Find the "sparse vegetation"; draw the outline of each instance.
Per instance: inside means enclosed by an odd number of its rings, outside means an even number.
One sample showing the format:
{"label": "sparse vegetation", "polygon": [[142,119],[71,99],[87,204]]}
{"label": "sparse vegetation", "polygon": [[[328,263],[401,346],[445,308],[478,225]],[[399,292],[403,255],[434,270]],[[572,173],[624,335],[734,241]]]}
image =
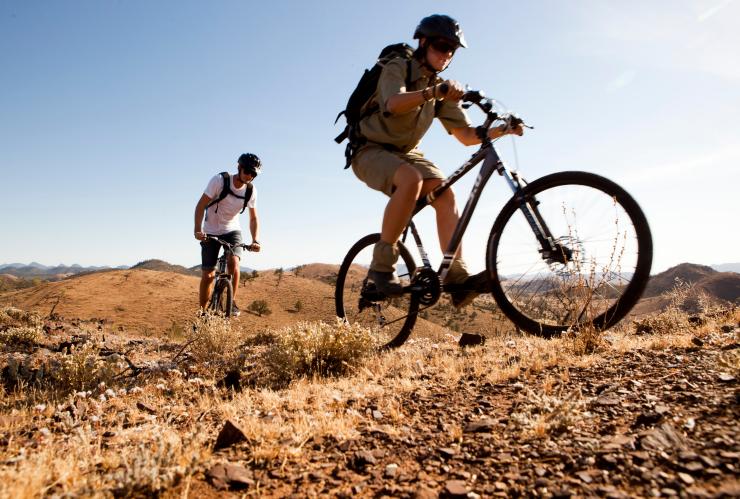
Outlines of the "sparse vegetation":
{"label": "sparse vegetation", "polygon": [[316,375],[329,376],[342,374],[372,352],[376,345],[371,331],[361,326],[353,325],[338,320],[333,325],[322,322],[299,322],[295,326],[282,329],[276,336],[276,341],[272,344],[265,357],[269,372],[278,380],[288,382],[301,377]]}
{"label": "sparse vegetation", "polygon": [[232,325],[229,319],[217,314],[207,311],[204,315],[198,318],[193,324],[188,339],[190,343],[189,349],[197,362],[221,367],[233,365],[239,355],[238,347],[244,338]]}
{"label": "sparse vegetation", "polygon": [[[14,308],[0,308],[0,497],[187,497],[220,493],[204,482],[209,467],[224,460],[243,465],[255,484],[245,492],[258,496],[374,496],[387,495],[413,497],[417,487],[428,486],[440,496],[448,481],[459,479],[481,497],[532,495],[535,485],[551,479],[550,469],[562,474],[549,483],[568,484],[573,496],[609,493],[611,487],[627,496],[650,496],[653,490],[673,488],[679,496],[690,495],[685,479],[677,479],[676,463],[692,467],[691,451],[711,460],[712,472],[688,473],[693,489],[715,491],[734,476],[735,381],[740,375],[740,355],[737,348],[739,309],[717,310],[705,302],[682,298],[682,291],[675,291],[671,309],[652,330],[634,333],[647,318],[589,337],[583,331],[548,340],[517,334],[509,323],[493,321],[491,297],[479,298],[473,310],[456,311],[445,301],[420,313],[437,336],[425,337],[417,331],[400,350],[375,354],[372,331],[338,322],[304,322],[283,328],[248,330],[264,322],[246,314],[234,321],[207,315],[184,324],[170,319],[149,327],[149,336],[130,336],[115,324],[46,316],[58,291],[40,307],[44,317]],[[674,425],[688,449],[654,451],[641,447],[644,436],[660,426],[633,426],[637,420],[653,417],[662,404],[670,409],[663,421]],[[312,294],[290,295],[272,300],[276,315],[293,319],[290,308],[311,316],[317,307]],[[466,331],[473,320],[485,330],[486,345],[459,349],[456,336],[438,326],[450,321]],[[240,425],[246,440],[215,455],[212,445],[227,419]],[[466,425],[482,421],[487,425],[483,433],[467,433]],[[596,470],[591,485],[578,476],[583,470]],[[271,279],[253,285],[274,291]],[[365,450],[376,463],[361,464]],[[126,314],[132,314],[135,306],[126,302]],[[384,473],[398,469],[394,478]],[[116,283],[124,280],[111,272]]]}
{"label": "sparse vegetation", "polygon": [[249,304],[248,310],[255,312],[258,316],[262,317],[264,315],[270,315],[272,312],[266,300],[255,300]]}

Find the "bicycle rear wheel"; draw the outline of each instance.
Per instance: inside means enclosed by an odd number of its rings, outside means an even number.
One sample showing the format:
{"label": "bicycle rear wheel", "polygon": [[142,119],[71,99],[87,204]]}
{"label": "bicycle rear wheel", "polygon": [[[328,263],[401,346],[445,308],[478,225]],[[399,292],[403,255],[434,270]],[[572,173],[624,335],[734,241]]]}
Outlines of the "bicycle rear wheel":
{"label": "bicycle rear wheel", "polygon": [[218,279],[216,283],[211,301],[210,309],[216,313],[226,317],[230,317],[232,313],[233,295],[232,283],[227,279]]}
{"label": "bicycle rear wheel", "polygon": [[531,183],[523,189],[523,198],[538,211],[556,242],[558,251],[548,256],[544,253],[521,209],[521,197],[515,196],[507,202],[493,225],[487,248],[487,266],[492,282],[492,294],[504,314],[522,329],[530,333],[547,337],[584,324],[591,324],[598,330],[608,329],[624,317],[639,299],[648,281],[652,260],[652,240],[648,223],[641,209],[631,196],[615,183],[598,175],[582,172],[562,172],[546,176]]}
{"label": "bicycle rear wheel", "polygon": [[[376,291],[373,282],[368,282],[367,274],[372,257],[374,245],[380,240],[380,234],[371,234],[358,241],[348,252],[338,272],[335,293],[335,303],[337,316],[345,319],[352,324],[360,324],[372,329],[380,348],[391,348],[398,347],[406,341],[416,321],[419,304],[418,298],[409,293],[395,298],[387,298]],[[409,285],[416,266],[407,248],[400,242],[398,242],[401,258],[397,272],[403,286]]]}

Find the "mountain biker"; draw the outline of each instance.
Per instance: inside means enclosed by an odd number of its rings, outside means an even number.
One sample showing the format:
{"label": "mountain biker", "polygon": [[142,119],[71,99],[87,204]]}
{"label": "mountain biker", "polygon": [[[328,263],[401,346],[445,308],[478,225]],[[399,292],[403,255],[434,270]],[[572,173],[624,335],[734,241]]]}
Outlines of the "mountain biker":
{"label": "mountain biker", "polygon": [[[402,294],[402,286],[395,272],[395,265],[399,256],[397,243],[413,212],[416,200],[428,193],[439,185],[445,177],[437,166],[427,159],[417,147],[435,117],[439,119],[446,130],[466,146],[481,142],[459,102],[464,93],[462,85],[453,79],[444,81],[438,75],[448,67],[457,49],[467,46],[459,24],[449,16],[436,14],[423,18],[412,36],[419,41],[410,65],[400,57],[389,61],[383,68],[373,99],[380,110],[360,120],[360,133],[367,142],[358,149],[352,160],[352,169],[356,176],[370,187],[390,196],[382,220],[381,239],[375,246],[368,276],[379,291],[389,296],[396,296]],[[452,189],[448,189],[431,203],[435,210],[439,241],[444,253],[460,218]],[[465,283],[466,287],[477,288],[488,279],[486,271],[471,277],[463,260],[460,246],[445,278],[445,284]],[[472,302],[479,292],[471,290],[452,292],[451,297],[454,306],[463,307]],[[523,135],[522,125],[510,129],[503,125],[491,129],[488,136],[493,140],[507,134]],[[407,78],[407,66],[411,73]]]}
{"label": "mountain biker", "polygon": [[[249,226],[252,239],[250,250],[260,252],[260,243],[258,242],[259,224],[256,208],[256,188],[249,186],[261,170],[261,161],[256,155],[249,153],[239,155],[237,166],[238,170],[236,174],[218,174],[211,178],[195,209],[194,237],[201,242],[202,274],[199,290],[199,303],[201,308],[205,308],[211,296],[215,275],[215,269],[221,244],[211,239],[206,240],[207,236],[215,236],[231,244],[239,244],[243,242],[241,227],[239,221],[239,214],[248,208],[250,221]],[[239,263],[243,249],[236,246],[226,262],[232,277],[234,299],[232,309],[232,316],[238,316],[240,312],[235,301],[239,280]],[[228,194],[221,199],[224,189],[228,189]],[[229,185],[225,184],[228,177]],[[250,192],[250,197],[245,199]]]}

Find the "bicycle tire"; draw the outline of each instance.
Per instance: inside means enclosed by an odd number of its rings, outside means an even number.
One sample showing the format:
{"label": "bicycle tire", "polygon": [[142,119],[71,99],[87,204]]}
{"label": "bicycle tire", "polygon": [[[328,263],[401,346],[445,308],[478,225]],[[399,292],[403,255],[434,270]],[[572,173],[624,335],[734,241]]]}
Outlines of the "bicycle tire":
{"label": "bicycle tire", "polygon": [[[574,250],[568,261],[559,263],[543,259],[540,245],[520,209],[521,197],[515,195],[506,204],[494,222],[487,245],[487,268],[491,279],[492,295],[503,313],[522,330],[532,334],[547,337],[590,323],[598,331],[606,330],[621,320],[639,300],[648,281],[652,262],[652,239],[647,219],[635,200],[617,184],[601,176],[585,172],[569,171],[544,176],[523,188],[523,198],[536,197],[536,206],[556,241]],[[614,216],[613,220],[604,219],[610,213]]]}
{"label": "bicycle tire", "polygon": [[232,313],[233,297],[233,290],[231,280],[223,279],[219,279],[216,283],[211,302],[211,310],[226,317],[231,317]]}
{"label": "bicycle tire", "polygon": [[[358,323],[373,329],[379,349],[397,348],[408,339],[416,321],[419,305],[418,297],[412,294],[405,294],[400,297],[374,301],[372,306],[361,307],[361,294],[373,284],[367,282],[367,272],[372,256],[373,247],[381,239],[378,233],[365,236],[352,246],[341,264],[336,280],[335,297],[336,314],[350,323]],[[398,274],[404,286],[409,284],[416,266],[408,249],[399,241],[400,256],[406,268],[399,268]]]}

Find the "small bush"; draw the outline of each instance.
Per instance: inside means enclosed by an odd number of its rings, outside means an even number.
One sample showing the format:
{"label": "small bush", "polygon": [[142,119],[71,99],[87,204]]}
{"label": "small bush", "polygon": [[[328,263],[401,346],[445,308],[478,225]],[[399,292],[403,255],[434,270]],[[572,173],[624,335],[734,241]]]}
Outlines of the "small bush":
{"label": "small bush", "polygon": [[685,309],[686,302],[692,298],[691,285],[682,281],[677,279],[673,289],[664,295],[671,301],[666,309],[656,315],[652,315],[638,320],[634,322],[635,329],[636,333],[651,334],[660,334],[675,333],[689,329],[690,325]]}
{"label": "small bush", "polygon": [[303,306],[302,302],[303,301],[299,300],[294,304],[294,310],[298,312],[302,310]]}
{"label": "small bush", "polygon": [[99,353],[102,345],[94,341],[89,341],[81,345],[73,348],[70,355],[57,356],[51,359],[49,363],[47,374],[52,386],[57,390],[63,393],[93,389],[101,383],[112,384],[116,376],[125,369],[126,365],[118,356],[100,357]]}
{"label": "small bush", "polygon": [[248,310],[252,311],[256,313],[261,317],[263,315],[270,315],[272,312],[268,304],[265,300],[255,300],[249,305]]}
{"label": "small bush", "polygon": [[4,331],[0,332],[0,345],[5,345],[9,347],[20,346],[29,346],[37,344],[41,338],[42,334],[40,326],[21,326],[19,327],[12,327]]}
{"label": "small bush", "polygon": [[5,307],[0,310],[0,327],[7,326],[41,326],[42,321],[39,315],[32,312],[28,312],[12,307]]}
{"label": "small bush", "polygon": [[193,355],[196,362],[227,364],[231,362],[233,356],[236,355],[237,347],[243,339],[241,335],[233,330],[229,319],[206,311],[206,314],[194,322],[188,337],[190,344],[190,351]]}
{"label": "small bush", "polygon": [[276,381],[287,382],[300,377],[316,375],[328,376],[341,374],[375,349],[376,343],[370,329],[355,324],[351,325],[340,320],[333,324],[322,322],[300,322],[277,332],[275,339],[265,355],[265,369]]}

